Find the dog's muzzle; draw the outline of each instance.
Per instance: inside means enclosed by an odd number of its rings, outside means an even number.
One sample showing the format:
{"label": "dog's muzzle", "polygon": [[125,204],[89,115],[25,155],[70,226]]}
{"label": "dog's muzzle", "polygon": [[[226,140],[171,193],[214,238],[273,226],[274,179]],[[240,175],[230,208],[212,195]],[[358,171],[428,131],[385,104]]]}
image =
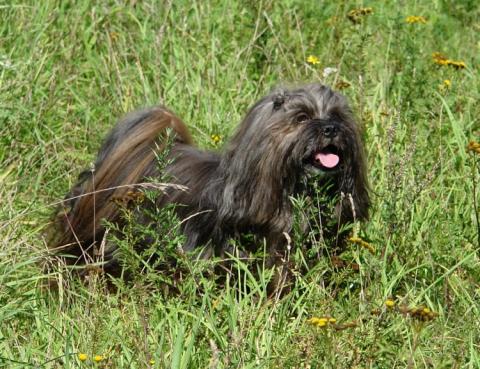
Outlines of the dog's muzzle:
{"label": "dog's muzzle", "polygon": [[306,162],[306,169],[310,172],[317,174],[321,173],[325,174],[329,173],[329,174],[337,172],[340,169],[342,160],[342,154],[336,142],[340,133],[340,127],[335,123],[318,120],[312,120],[311,123],[316,124],[316,131],[319,146],[313,151],[309,153]]}

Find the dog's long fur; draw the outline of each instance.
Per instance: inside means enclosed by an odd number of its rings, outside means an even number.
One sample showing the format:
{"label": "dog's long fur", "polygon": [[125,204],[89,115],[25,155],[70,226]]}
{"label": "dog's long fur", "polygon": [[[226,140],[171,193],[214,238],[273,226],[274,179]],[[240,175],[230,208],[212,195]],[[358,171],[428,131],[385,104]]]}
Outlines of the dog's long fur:
{"label": "dog's long fur", "polygon": [[[204,247],[203,257],[224,256],[229,250],[229,240],[247,232],[265,239],[271,254],[282,254],[285,247],[285,232],[290,232],[292,225],[292,206],[290,197],[296,194],[309,192],[307,177],[314,176],[320,184],[330,180],[331,185],[328,195],[332,198],[338,196],[337,214],[340,224],[368,218],[369,200],[364,152],[358,129],[346,100],[343,96],[320,84],[310,84],[299,88],[278,90],[257,102],[250,110],[223,152],[219,153],[202,151],[194,147],[189,133],[184,123],[164,107],[156,107],[129,115],[113,129],[101,147],[93,170],[82,172],[78,182],[66,196],[64,212],[57,218],[58,233],[53,246],[62,252],[78,256],[77,262],[85,262],[92,253],[93,247],[102,241],[105,231],[102,220],[121,222],[118,206],[111,199],[123,197],[132,185],[160,176],[155,152],[165,150],[167,130],[173,130],[176,137],[170,152],[171,163],[164,169],[174,184],[184,186],[187,190],[172,187],[158,196],[157,205],[161,207],[170,203],[182,205],[175,208],[179,218],[184,220],[182,230],[186,237],[185,252]],[[312,157],[328,146],[340,156],[340,163],[334,170],[318,167]],[[112,258],[113,252],[106,259]]]}

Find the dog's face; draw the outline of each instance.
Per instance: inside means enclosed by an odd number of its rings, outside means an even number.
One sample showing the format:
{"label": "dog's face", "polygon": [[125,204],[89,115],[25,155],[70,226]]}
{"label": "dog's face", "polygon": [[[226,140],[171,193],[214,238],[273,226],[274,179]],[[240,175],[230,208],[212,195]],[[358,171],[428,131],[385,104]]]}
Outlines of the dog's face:
{"label": "dog's face", "polygon": [[[299,183],[304,183],[306,177],[314,177],[321,181],[331,180],[338,195],[342,193],[352,197],[354,210],[346,208],[347,218],[365,218],[369,202],[368,197],[364,153],[358,129],[346,100],[343,96],[320,84],[311,84],[299,89],[276,92],[262,99],[250,110],[233,139],[227,152],[230,180],[234,182],[231,189],[250,191],[249,185],[263,192],[263,196],[253,196],[252,201],[274,201],[283,195],[292,195]],[[352,207],[351,202],[345,206]]]}
{"label": "dog's face", "polygon": [[[295,172],[300,177],[305,175],[323,177],[338,177],[345,173],[354,163],[355,158],[363,159],[356,125],[352,118],[351,113],[343,97],[324,87],[314,85],[311,91],[299,91],[292,94],[284,101],[283,106],[278,106],[277,119],[273,119],[275,126],[284,126],[284,137],[278,136],[278,147],[284,145],[284,152],[285,156],[282,161],[286,164],[283,169],[290,173]],[[275,132],[274,126],[270,128]]]}

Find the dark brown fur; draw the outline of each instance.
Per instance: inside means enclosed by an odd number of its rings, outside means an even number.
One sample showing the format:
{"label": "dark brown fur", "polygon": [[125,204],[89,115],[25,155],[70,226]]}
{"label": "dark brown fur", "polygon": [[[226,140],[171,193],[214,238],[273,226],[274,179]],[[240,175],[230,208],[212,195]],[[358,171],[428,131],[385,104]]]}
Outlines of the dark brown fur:
{"label": "dark brown fur", "polygon": [[[310,84],[297,89],[276,91],[262,99],[253,106],[222,153],[201,151],[192,145],[192,140],[184,123],[165,108],[159,107],[132,114],[118,124],[109,135],[101,148],[93,171],[86,171],[81,174],[78,182],[66,197],[64,210],[56,220],[58,231],[53,247],[58,250],[78,257],[73,261],[83,263],[90,259],[94,250],[101,242],[105,234],[102,219],[120,223],[119,208],[111,199],[124,197],[131,187],[149,178],[160,177],[155,153],[165,149],[167,129],[175,131],[176,139],[169,155],[172,161],[165,170],[175,184],[183,186],[188,190],[171,187],[156,200],[160,207],[170,203],[182,205],[175,208],[179,218],[183,220],[182,230],[186,237],[184,251],[192,251],[203,246],[202,257],[223,256],[230,251],[229,240],[245,233],[254,233],[257,237],[266,239],[269,251],[276,263],[285,253],[285,233],[290,233],[292,226],[292,209],[290,196],[311,191],[306,179],[316,173],[320,185],[329,180],[333,185],[328,195],[339,198],[337,209],[339,224],[367,218],[369,203],[364,152],[357,126],[344,97],[319,84]],[[335,171],[321,170],[312,165],[312,155],[329,145],[335,147],[341,158],[341,163]],[[106,267],[111,264],[113,273],[116,267],[114,247],[105,257]],[[331,129],[336,133],[332,138]]]}

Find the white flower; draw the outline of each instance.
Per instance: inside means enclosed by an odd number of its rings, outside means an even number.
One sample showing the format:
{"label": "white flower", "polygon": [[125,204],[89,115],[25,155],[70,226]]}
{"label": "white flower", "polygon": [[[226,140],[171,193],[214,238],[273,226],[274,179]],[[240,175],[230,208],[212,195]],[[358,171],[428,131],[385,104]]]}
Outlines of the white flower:
{"label": "white flower", "polygon": [[338,69],[333,67],[326,67],[325,69],[324,67],[323,73],[323,77],[326,78],[330,75],[330,74],[335,73],[339,70]]}
{"label": "white flower", "polygon": [[7,69],[13,68],[13,64],[12,64],[11,60],[10,60],[5,56],[0,56],[0,67]]}

